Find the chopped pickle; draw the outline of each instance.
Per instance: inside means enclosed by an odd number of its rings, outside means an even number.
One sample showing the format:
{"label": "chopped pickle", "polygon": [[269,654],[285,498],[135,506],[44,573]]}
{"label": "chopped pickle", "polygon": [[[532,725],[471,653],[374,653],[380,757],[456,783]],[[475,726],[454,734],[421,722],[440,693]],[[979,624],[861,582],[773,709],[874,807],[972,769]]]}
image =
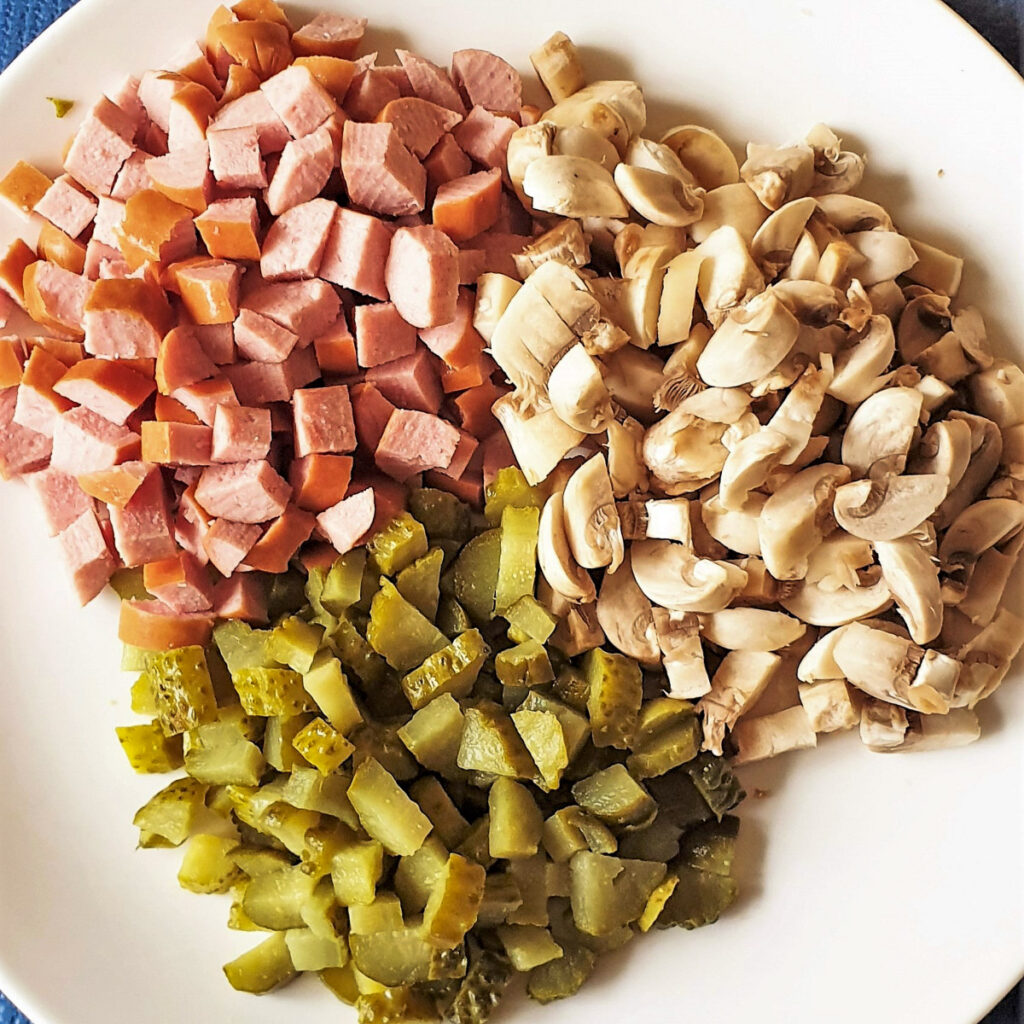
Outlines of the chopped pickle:
{"label": "chopped pickle", "polygon": [[297,978],[297,972],[291,960],[284,932],[277,932],[256,947],[224,966],[223,970],[229,982],[236,990],[256,994],[265,994]]}
{"label": "chopped pickle", "polygon": [[571,706],[543,692],[531,690],[520,706],[519,712],[543,712],[552,714],[561,725],[569,762],[573,761],[582,750],[590,736],[590,727],[586,716]]}
{"label": "chopped pickle", "polygon": [[633,745],[635,750],[636,745],[652,738],[666,728],[681,721],[687,721],[695,715],[694,705],[688,701],[666,697],[659,697],[643,702],[638,716]]}
{"label": "chopped pickle", "polygon": [[297,972],[314,971],[343,967],[348,958],[348,948],[343,939],[318,935],[308,928],[296,928],[286,931],[285,938],[290,958]]}
{"label": "chopped pickle", "polygon": [[525,508],[506,506],[501,515],[501,536],[498,573],[495,594],[495,610],[502,615],[520,599],[527,596],[533,596],[536,572],[536,555],[539,525],[539,509],[535,507]]}
{"label": "chopped pickle", "polygon": [[386,576],[394,576],[426,553],[428,549],[427,533],[423,525],[409,513],[403,512],[384,526],[368,541],[366,548],[368,555],[374,562],[380,573]]}
{"label": "chopped pickle", "polygon": [[453,571],[454,595],[475,623],[483,625],[493,619],[501,549],[501,530],[493,529],[478,535],[467,543],[456,560]]}
{"label": "chopped pickle", "polygon": [[301,913],[306,926],[315,934],[324,938],[335,939],[347,935],[347,916],[344,909],[340,907],[334,892],[332,880],[328,873],[319,879],[311,897],[303,905]]}
{"label": "chopped pickle", "polygon": [[456,852],[481,864],[488,868],[495,862],[489,853],[489,815],[484,815],[472,824],[466,836],[457,848]]}
{"label": "chopped pickle", "polygon": [[658,810],[657,804],[644,787],[633,778],[625,765],[615,764],[573,784],[572,795],[579,806],[612,828],[625,830],[642,828],[653,822]]}
{"label": "chopped pickle", "polygon": [[657,821],[669,821],[681,830],[688,829],[710,818],[712,813],[707,803],[694,784],[688,772],[689,765],[661,776],[645,780],[645,785],[658,804],[659,810]]}
{"label": "chopped pickle", "polygon": [[512,713],[510,717],[539,771],[543,788],[553,792],[560,785],[562,774],[569,762],[564,730],[561,723],[553,712],[520,710]]}
{"label": "chopped pickle", "polygon": [[678,878],[678,883],[666,902],[656,923],[659,927],[678,926],[690,929],[713,923],[735,900],[738,893],[737,883],[731,876],[700,870],[684,864],[672,864],[671,869]]}
{"label": "chopped pickle", "polygon": [[75,101],[57,97],[47,97],[48,102],[52,104],[56,118],[61,119],[65,117],[75,106]]}
{"label": "chopped pickle", "polygon": [[409,498],[409,507],[414,517],[423,524],[432,542],[440,539],[464,541],[470,536],[470,519],[469,508],[454,495],[444,491],[428,488],[420,488],[411,490]]}
{"label": "chopped pickle", "polygon": [[146,659],[146,672],[152,682],[157,716],[166,735],[179,734],[211,720],[216,716],[216,701],[203,647],[191,646],[166,651],[150,653]]}
{"label": "chopped pickle", "polygon": [[292,865],[292,859],[286,852],[264,847],[250,847],[243,844],[235,845],[230,851],[229,855],[232,862],[241,872],[250,878],[254,878],[260,875],[279,870]]}
{"label": "chopped pickle", "polygon": [[620,837],[618,853],[621,857],[666,862],[678,856],[682,829],[664,817],[659,806],[659,813],[653,822],[647,827],[626,832]]}
{"label": "chopped pickle", "polygon": [[744,799],[745,794],[740,784],[732,772],[726,759],[709,753],[704,753],[686,764],[685,770],[715,816],[721,819],[725,813],[738,805]]}
{"label": "chopped pickle", "polygon": [[554,689],[560,699],[571,707],[580,712],[587,712],[590,693],[589,681],[582,671],[572,666],[567,666],[560,671],[554,683]]}
{"label": "chopped pickle", "polygon": [[403,927],[404,923],[403,913],[398,896],[393,893],[380,893],[371,904],[349,908],[348,915],[351,935],[370,935],[383,931],[394,931]]}
{"label": "chopped pickle", "polygon": [[390,666],[401,672],[407,672],[420,665],[431,655],[447,646],[449,641],[430,621],[402,596],[390,581],[381,579],[381,588],[373,599],[367,633],[367,639],[374,650],[385,658]]}
{"label": "chopped pickle", "polygon": [[418,851],[410,856],[400,858],[393,879],[394,888],[402,904],[403,912],[408,915],[421,913],[447,864],[450,851],[436,835],[430,835]]}
{"label": "chopped pickle", "polygon": [[142,672],[146,666],[146,660],[150,652],[138,647],[128,644],[122,644],[122,654],[120,662],[120,667],[121,671]]}
{"label": "chopped pickle", "polygon": [[546,497],[540,488],[531,486],[522,472],[518,467],[507,467],[499,470],[494,479],[485,489],[485,517],[491,526],[500,525],[506,507],[542,509]]}
{"label": "chopped pickle", "polygon": [[117,727],[116,734],[133,769],[140,773],[167,773],[183,766],[182,739],[180,735],[167,736],[158,720],[147,724],[122,727]]}
{"label": "chopped pickle", "polygon": [[367,687],[376,687],[382,684],[389,674],[385,661],[377,654],[352,622],[347,617],[341,617],[330,639],[332,646],[343,665],[354,673]]}
{"label": "chopped pickle", "polygon": [[163,846],[179,846],[188,838],[199,810],[203,805],[206,787],[192,778],[182,778],[174,781],[152,797],[135,815],[133,824],[140,829],[140,845],[144,847]]}
{"label": "chopped pickle", "polygon": [[253,667],[240,669],[232,674],[232,681],[245,711],[249,714],[265,717],[278,716],[292,716],[311,709],[311,702],[303,686],[302,676],[298,672],[283,668],[261,668]]}
{"label": "chopped pickle", "polygon": [[385,723],[368,721],[354,731],[349,738],[356,748],[352,761],[352,768],[358,767],[367,757],[375,758],[398,781],[411,781],[420,774],[420,769],[399,736],[399,727],[396,721]]}
{"label": "chopped pickle", "polygon": [[270,667],[272,662],[267,651],[267,646],[271,633],[266,630],[254,630],[245,623],[238,620],[230,620],[218,624],[213,630],[213,640],[230,673],[234,674],[242,669]]}
{"label": "chopped pickle", "polygon": [[565,946],[562,956],[533,969],[528,980],[527,990],[530,997],[543,1004],[574,995],[588,979],[593,971],[596,961],[596,954],[582,945]]}
{"label": "chopped pickle", "polygon": [[530,594],[525,594],[501,613],[509,624],[509,636],[515,644],[530,639],[542,644],[547,642],[557,626],[557,619]]}
{"label": "chopped pickle", "polygon": [[337,900],[343,906],[350,907],[372,903],[376,894],[376,887],[383,874],[384,866],[384,851],[381,844],[373,840],[364,840],[354,837],[332,857],[331,876]]}
{"label": "chopped pickle", "polygon": [[353,961],[360,972],[373,981],[391,988],[462,976],[465,972],[465,959],[461,950],[440,951],[428,942],[421,928],[402,925],[400,921],[394,929],[382,928],[350,934],[349,941]]}
{"label": "chopped pickle", "polygon": [[311,666],[303,675],[303,686],[330,724],[343,736],[364,721],[340,662],[329,650],[322,650],[317,653]]}
{"label": "chopped pickle", "polygon": [[558,810],[545,821],[542,832],[542,840],[546,853],[557,863],[567,863],[577,851],[588,849],[596,853],[615,853],[618,847],[616,837],[607,826],[578,807],[570,806]]}
{"label": "chopped pickle", "polygon": [[606,935],[639,919],[651,895],[666,875],[666,866],[662,863],[626,859],[583,851],[574,855],[570,863],[571,887],[570,897],[574,923],[580,931],[589,935]]}
{"label": "chopped pickle", "polygon": [[522,898],[521,905],[508,915],[508,923],[541,926],[547,926],[549,922],[547,879],[547,856],[541,852],[535,856],[510,862],[509,871],[516,882]]}
{"label": "chopped pickle", "polygon": [[511,778],[528,779],[534,775],[535,766],[512,721],[497,705],[483,704],[465,709],[464,722],[457,762],[462,769],[480,771]]}
{"label": "chopped pickle", "polygon": [[319,977],[322,983],[340,1000],[348,1005],[355,1005],[359,997],[359,993],[354,976],[351,961],[345,966],[338,969],[326,969],[319,972]]}
{"label": "chopped pickle", "polygon": [[610,746],[626,750],[632,738],[642,700],[642,674],[639,664],[623,655],[611,654],[601,649],[593,649],[583,657],[583,669],[589,687],[588,706],[594,744],[599,747]]}
{"label": "chopped pickle", "polygon": [[454,852],[449,858],[436,880],[424,909],[423,922],[424,936],[429,943],[440,949],[452,949],[461,943],[465,935],[475,924],[484,890],[486,871],[483,866]]}
{"label": "chopped pickle", "polygon": [[305,927],[300,908],[311,898],[317,881],[297,866],[290,866],[277,870],[258,875],[249,882],[243,897],[242,906],[249,919],[259,925],[276,930]]}
{"label": "chopped pickle", "polygon": [[348,798],[347,790],[351,780],[347,774],[340,772],[324,777],[315,769],[294,768],[287,778],[280,794],[281,800],[296,808],[313,811],[338,819],[352,829],[359,829],[359,820]]}
{"label": "chopped pickle", "polygon": [[522,904],[523,900],[518,884],[511,874],[504,872],[488,874],[485,884],[484,893],[478,916],[478,924],[483,927],[491,927],[504,923]]}
{"label": "chopped pickle", "polygon": [[671,723],[659,732],[635,745],[626,762],[631,772],[637,777],[643,779],[662,775],[674,768],[687,763],[697,756],[702,740],[702,729],[696,716],[691,715]]}
{"label": "chopped pickle", "polygon": [[152,680],[148,673],[141,671],[130,690],[130,705],[133,712],[144,715],[156,715],[157,707]]}
{"label": "chopped pickle", "polygon": [[143,572],[141,568],[135,568],[129,569],[125,568],[115,571],[108,584],[122,601],[139,600],[153,600],[153,595],[147,591],[144,582]]}
{"label": "chopped pickle", "polygon": [[275,661],[291,668],[295,672],[302,674],[310,670],[324,636],[324,627],[306,622],[297,615],[285,619],[271,632],[267,645],[268,654]]}
{"label": "chopped pickle", "polygon": [[263,745],[263,753],[267,763],[280,772],[290,772],[297,767],[308,768],[309,764],[294,744],[295,737],[313,720],[313,715],[308,713],[299,715],[283,715],[271,717],[267,719]]}
{"label": "chopped pickle", "polygon": [[323,719],[318,717],[310,722],[294,736],[292,742],[294,747],[304,758],[324,775],[328,775],[337,770],[351,755],[356,748],[346,738]]}
{"label": "chopped pickle", "polygon": [[502,685],[527,688],[544,685],[554,680],[554,674],[546,649],[535,640],[529,639],[513,647],[499,652],[495,658],[495,671]]}
{"label": "chopped pickle", "polygon": [[655,889],[649,898],[646,906],[637,923],[641,931],[646,933],[654,926],[666,904],[680,881],[676,874],[669,874]]}
{"label": "chopped pickle", "polygon": [[439,601],[436,621],[436,625],[447,636],[452,638],[472,628],[472,623],[465,610],[454,597],[442,594]]}
{"label": "chopped pickle", "polygon": [[267,596],[268,614],[271,621],[299,611],[305,603],[305,580],[300,572],[293,570],[283,573],[270,575]]}
{"label": "chopped pickle", "polygon": [[336,617],[341,616],[346,610],[359,602],[361,597],[363,576],[366,568],[367,556],[365,549],[356,549],[342,556],[335,561],[324,579],[319,598],[320,603],[325,610]]}
{"label": "chopped pickle", "polygon": [[372,993],[360,995],[356,1005],[357,1009],[357,1024],[433,1024],[439,1019],[432,998],[414,989],[403,987],[395,987]]}
{"label": "chopped pickle", "polygon": [[469,830],[469,825],[448,793],[436,777],[425,774],[410,787],[410,794],[433,824],[433,835],[439,837],[449,849],[455,848],[463,841]]}
{"label": "chopped pickle", "polygon": [[395,581],[398,591],[426,617],[432,621],[436,620],[440,596],[440,580],[444,554],[441,548],[435,547],[400,572]]}
{"label": "chopped pickle", "polygon": [[260,815],[256,827],[262,834],[272,837],[293,854],[301,856],[306,847],[306,836],[309,830],[316,828],[320,823],[320,817],[317,813],[292,807],[282,802],[275,802]]}
{"label": "chopped pickle", "polygon": [[322,816],[318,824],[306,830],[303,837],[303,844],[300,856],[302,869],[308,874],[318,879],[323,879],[330,874],[334,856],[340,851],[346,849],[356,834],[354,830],[340,821]]}
{"label": "chopped pickle", "polygon": [[400,856],[407,856],[417,851],[431,830],[432,824],[415,803],[399,786],[392,775],[375,759],[367,758],[356,768],[348,794],[366,832],[381,843],[388,852]]}
{"label": "chopped pickle", "polygon": [[268,931],[250,920],[242,908],[241,903],[246,883],[242,883],[232,891],[233,897],[229,910],[227,925],[230,929],[249,932],[262,931]]}
{"label": "chopped pickle", "polygon": [[531,793],[525,786],[505,777],[499,777],[492,785],[488,795],[489,827],[489,851],[492,858],[522,859],[535,855],[539,846],[543,824],[543,817]]}
{"label": "chopped pickle", "polygon": [[410,752],[423,767],[447,777],[453,776],[458,773],[457,760],[464,723],[462,708],[451,694],[445,693],[432,700],[413,715],[398,731],[399,736]]}
{"label": "chopped pickle", "polygon": [[548,929],[535,926],[517,925],[505,925],[495,929],[513,966],[517,971],[525,972],[563,956],[563,949],[553,939]]}
{"label": "chopped pickle", "polygon": [[197,834],[189,840],[178,875],[179,884],[184,888],[197,893],[225,893],[243,876],[231,854],[237,844],[234,839],[208,834]]}
{"label": "chopped pickle", "polygon": [[739,824],[739,819],[731,815],[726,815],[719,821],[709,821],[688,832],[680,842],[679,860],[693,868],[726,876],[731,875]]}
{"label": "chopped pickle", "polygon": [[229,715],[223,710],[217,720],[200,726],[186,734],[184,761],[186,771],[199,781],[213,785],[235,785],[256,786],[268,766],[260,749],[251,739],[246,727],[249,720]]}
{"label": "chopped pickle", "polygon": [[458,697],[468,696],[489,653],[489,649],[478,629],[471,629],[426,658],[420,666],[402,677],[402,688],[414,710],[419,710],[440,694],[452,694]]}
{"label": "chopped pickle", "polygon": [[451,1024],[484,1024],[500,1001],[512,978],[513,970],[511,963],[505,955],[491,950],[480,950],[471,960],[468,971],[448,1011]]}

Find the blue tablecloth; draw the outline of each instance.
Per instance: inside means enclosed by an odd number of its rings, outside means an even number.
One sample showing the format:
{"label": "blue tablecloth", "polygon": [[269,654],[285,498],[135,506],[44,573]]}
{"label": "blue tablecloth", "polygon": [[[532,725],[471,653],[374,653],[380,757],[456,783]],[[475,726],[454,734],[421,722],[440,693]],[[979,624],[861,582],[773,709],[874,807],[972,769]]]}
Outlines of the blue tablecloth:
{"label": "blue tablecloth", "polygon": [[[989,39],[1011,64],[1024,72],[1024,56],[1021,45],[1021,35],[1024,28],[1024,5],[1018,0],[949,0],[950,5]],[[33,39],[59,15],[72,6],[75,0],[0,0],[0,70],[5,66]],[[985,1019],[984,1024],[1024,1024],[1024,982]],[[0,1024],[31,1024],[28,1020],[0,993]]]}

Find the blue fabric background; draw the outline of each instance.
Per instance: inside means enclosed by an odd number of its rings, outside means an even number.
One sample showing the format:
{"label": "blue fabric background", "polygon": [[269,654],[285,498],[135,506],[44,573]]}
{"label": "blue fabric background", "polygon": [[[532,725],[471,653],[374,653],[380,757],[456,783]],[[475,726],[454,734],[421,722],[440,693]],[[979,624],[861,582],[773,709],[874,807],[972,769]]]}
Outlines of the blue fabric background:
{"label": "blue fabric background", "polygon": [[[1012,65],[1024,72],[1024,58],[1021,47],[1021,35],[1024,28],[1024,3],[1020,0],[948,0],[950,5],[994,44]],[[75,0],[0,0],[0,69],[6,66],[19,52],[60,14],[72,6]],[[1024,982],[985,1019],[984,1024],[1024,1024]],[[0,1024],[30,1024],[30,1022],[0,993]]]}

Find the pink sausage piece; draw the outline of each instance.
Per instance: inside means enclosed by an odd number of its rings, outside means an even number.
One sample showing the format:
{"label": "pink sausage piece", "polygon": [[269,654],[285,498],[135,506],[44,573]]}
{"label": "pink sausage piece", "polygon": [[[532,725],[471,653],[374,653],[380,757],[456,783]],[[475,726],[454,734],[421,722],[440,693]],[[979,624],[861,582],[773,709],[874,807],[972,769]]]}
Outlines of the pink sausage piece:
{"label": "pink sausage piece", "polygon": [[162,393],[169,394],[183,387],[214,377],[217,373],[217,367],[205,351],[201,343],[198,328],[187,325],[182,325],[171,330],[161,341],[156,370],[156,379]]}
{"label": "pink sausage piece", "polygon": [[459,441],[450,463],[444,472],[454,479],[460,479],[465,473],[477,454],[480,444],[477,438],[460,428],[459,432]]}
{"label": "pink sausage piece", "polygon": [[266,194],[266,203],[272,215],[278,216],[287,210],[306,202],[318,196],[330,177],[335,165],[334,150],[334,141],[328,128],[323,126],[303,138],[290,141],[285,147]]}
{"label": "pink sausage piece", "polygon": [[270,450],[272,435],[271,413],[266,409],[223,405],[217,407],[214,417],[212,443],[212,461],[220,463],[266,460]]}
{"label": "pink sausage piece", "polygon": [[100,197],[93,223],[93,229],[91,240],[119,250],[120,240],[115,230],[121,226],[124,219],[126,207],[125,202],[111,197]]}
{"label": "pink sausage piece", "polygon": [[146,166],[151,157],[142,150],[135,150],[127,160],[118,174],[111,192],[111,197],[120,201],[124,201],[141,191],[151,188],[152,184]]}
{"label": "pink sausage piece", "polygon": [[27,481],[39,500],[50,536],[55,536],[61,533],[83,514],[94,509],[93,501],[81,488],[73,476],[51,466],[26,476]]}
{"label": "pink sausage piece", "polygon": [[341,167],[351,202],[372,212],[397,216],[421,211],[425,204],[426,174],[422,165],[401,141],[394,126],[389,124],[366,124],[349,120],[344,127],[341,161]]}
{"label": "pink sausage piece", "polygon": [[449,323],[455,318],[460,279],[458,249],[448,236],[431,225],[413,228],[400,228],[393,238],[385,272],[385,278],[391,299],[404,319],[418,328],[429,328]]}
{"label": "pink sausage piece", "polygon": [[388,422],[396,407],[380,391],[373,383],[361,383],[351,388],[351,399],[356,433],[359,444],[369,452],[375,451]]}
{"label": "pink sausage piece", "polygon": [[260,150],[263,155],[281,152],[292,137],[291,133],[262,90],[258,90],[245,94],[223,106],[212,119],[206,137],[224,129],[244,128],[256,131]]}
{"label": "pink sausage piece", "polygon": [[177,550],[168,498],[161,471],[155,466],[122,510],[113,506],[109,509],[116,547],[125,566],[130,568],[173,557]]}
{"label": "pink sausage piece", "polygon": [[233,324],[222,324],[218,325],[198,325],[193,328],[202,352],[216,367],[235,362],[237,357],[234,343]]}
{"label": "pink sausage piece", "polygon": [[63,327],[77,332],[81,331],[87,298],[90,290],[90,282],[86,277],[71,272],[53,263],[41,260],[34,264],[35,272],[34,282],[47,315]]}
{"label": "pink sausage piece", "polygon": [[51,466],[73,475],[103,470],[127,461],[139,459],[141,439],[138,434],[121,425],[114,424],[86,408],[78,407],[62,415],[57,421],[54,432]]}
{"label": "pink sausage piece", "polygon": [[18,388],[12,387],[0,390],[0,478],[6,480],[45,466],[50,456],[52,445],[51,438],[22,427],[13,421],[17,397]]}
{"label": "pink sausage piece", "polygon": [[260,266],[263,277],[269,281],[280,280],[308,279],[317,276],[328,238],[338,206],[329,200],[318,198],[294,207],[283,214],[272,224],[264,241]]}
{"label": "pink sausage piece", "polygon": [[210,146],[205,140],[193,145],[175,150],[163,156],[153,157],[146,162],[145,169],[154,187],[164,193],[172,195],[177,192],[195,193],[202,196],[202,202],[193,208],[194,212],[202,212],[212,199],[214,179],[210,167]]}
{"label": "pink sausage piece", "polygon": [[443,396],[437,360],[424,346],[418,346],[412,355],[372,368],[366,372],[366,381],[375,385],[382,394],[398,408],[412,409],[434,413],[440,408]]}
{"label": "pink sausage piece", "polygon": [[299,139],[317,130],[338,108],[334,100],[316,80],[306,66],[293,64],[262,84],[261,90],[272,108],[284,124],[293,138]]}
{"label": "pink sausage piece", "polygon": [[176,389],[170,395],[208,426],[212,427],[217,407],[224,405],[238,405],[240,402],[229,379],[223,375]]}
{"label": "pink sausage piece", "polygon": [[247,524],[263,523],[282,515],[291,493],[291,487],[273,468],[268,461],[252,461],[241,463],[212,466],[204,471],[195,490],[196,499],[209,515]]}
{"label": "pink sausage piece", "polygon": [[213,606],[214,590],[203,564],[196,556],[184,550],[175,557],[180,569],[180,578],[172,582],[167,582],[157,585],[147,583],[147,590],[178,614],[186,614],[210,611]]}
{"label": "pink sausage piece", "polygon": [[404,482],[416,474],[431,469],[445,470],[450,466],[461,439],[459,430],[434,414],[398,408],[390,418],[375,452],[375,461],[382,471],[400,482]]}
{"label": "pink sausage piece", "polygon": [[208,425],[173,422],[159,422],[147,421],[142,424],[143,445],[142,449],[144,458],[148,461],[171,466],[188,467],[205,466],[211,464],[212,438],[212,428]]}
{"label": "pink sausage piece", "polygon": [[318,279],[305,281],[292,281],[264,284],[250,292],[243,300],[242,306],[270,319],[299,337],[298,346],[304,347],[330,327],[337,319],[341,312],[341,303],[335,290],[325,281]]}
{"label": "pink sausage piece", "polygon": [[150,122],[149,116],[139,96],[141,83],[139,78],[129,75],[124,78],[117,89],[108,94],[108,99],[124,112],[134,127],[133,140],[137,142]]}
{"label": "pink sausage piece", "polygon": [[405,50],[397,49],[396,54],[408,77],[411,86],[416,96],[447,108],[461,115],[465,115],[466,108],[451,78],[446,70],[415,54]]}
{"label": "pink sausage piece", "polygon": [[84,606],[99,594],[109,581],[118,565],[108,547],[94,511],[91,507],[83,512],[58,535],[65,561],[70,572],[73,586],[80,603]]}
{"label": "pink sausage piece", "polygon": [[472,172],[472,162],[451,134],[444,134],[427,156],[424,162],[429,187],[434,191],[447,182],[466,176]]}
{"label": "pink sausage piece", "polygon": [[319,14],[310,22],[296,31],[293,36],[293,48],[296,54],[326,54],[351,60],[357,51],[365,33],[368,19],[351,17],[324,12]]}
{"label": "pink sausage piece", "polygon": [[424,159],[444,136],[462,120],[462,116],[445,107],[417,97],[404,97],[391,102],[379,112],[378,120],[393,124],[402,143],[419,159]]}
{"label": "pink sausage piece", "polygon": [[356,434],[348,386],[338,385],[329,387],[296,390],[293,397],[295,455],[300,458],[313,454],[345,453],[353,451],[356,446]]}
{"label": "pink sausage piece", "polygon": [[262,405],[271,402],[287,402],[296,388],[304,386],[320,378],[319,366],[312,348],[297,349],[282,363],[273,364],[253,362],[236,363],[222,368],[223,372],[231,383],[240,402],[248,406]]}
{"label": "pink sausage piece", "polygon": [[340,209],[331,230],[320,269],[320,276],[333,283],[379,300],[386,300],[388,295],[384,272],[393,234],[393,228],[379,218],[348,209]]}
{"label": "pink sausage piece", "polygon": [[89,409],[115,424],[124,424],[136,409],[140,407],[156,388],[151,379],[114,360],[83,360],[70,369],[54,386],[54,391],[65,398]]}
{"label": "pink sausage piece", "polygon": [[253,573],[239,573],[220,581],[214,588],[213,598],[215,615],[221,620],[236,619],[255,624],[265,624],[268,620],[267,600],[262,581]]}
{"label": "pink sausage piece", "polygon": [[56,179],[34,208],[34,212],[42,216],[72,238],[77,238],[93,220],[98,208],[97,199],[75,187],[69,175],[62,175]]}
{"label": "pink sausage piece", "polygon": [[317,523],[339,554],[345,554],[359,544],[374,522],[376,505],[373,488],[369,488],[345,499],[317,516]]}
{"label": "pink sausage piece", "polygon": [[235,522],[221,518],[214,521],[205,534],[202,541],[208,559],[223,576],[230,576],[241,563],[263,533],[260,525]]}
{"label": "pink sausage piece", "polygon": [[287,359],[298,343],[298,336],[267,317],[247,308],[241,310],[234,324],[234,341],[238,351],[245,357],[258,362],[279,363]]}
{"label": "pink sausage piece", "polygon": [[135,149],[133,142],[136,127],[131,117],[104,97],[91,110],[77,132],[64,160],[64,169],[74,179],[96,195],[109,195],[118,174]]}
{"label": "pink sausage piece", "polygon": [[464,121],[453,130],[453,134],[460,147],[474,160],[487,168],[505,168],[508,144],[512,134],[520,127],[515,120],[494,113],[481,106],[474,106]]}
{"label": "pink sausage piece", "polygon": [[268,182],[266,168],[260,149],[260,136],[257,128],[252,125],[210,130],[207,134],[212,172],[218,183],[231,188],[265,188]]}
{"label": "pink sausage piece", "polygon": [[187,86],[187,81],[183,76],[170,74],[165,70],[148,70],[142,76],[135,94],[151,123],[165,133],[169,130],[171,102],[173,98]]}
{"label": "pink sausage piece", "polygon": [[344,110],[348,117],[360,122],[372,122],[390,103],[402,98],[400,86],[382,69],[371,67],[355,75],[345,95]]}
{"label": "pink sausage piece", "polygon": [[354,311],[354,326],[358,364],[363,367],[373,367],[410,355],[415,351],[417,343],[416,329],[400,315],[394,303],[383,302],[356,307]]}
{"label": "pink sausage piece", "polygon": [[462,49],[452,54],[452,78],[470,106],[480,106],[490,111],[502,113],[518,113],[522,105],[522,80],[517,70],[503,59],[487,51],[476,49]]}

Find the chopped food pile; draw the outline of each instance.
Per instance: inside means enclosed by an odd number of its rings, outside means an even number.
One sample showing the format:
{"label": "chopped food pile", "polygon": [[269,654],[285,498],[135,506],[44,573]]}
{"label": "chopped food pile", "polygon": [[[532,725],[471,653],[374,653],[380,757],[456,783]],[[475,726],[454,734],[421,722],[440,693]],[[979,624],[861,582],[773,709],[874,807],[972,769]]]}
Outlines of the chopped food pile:
{"label": "chopped food pile", "polygon": [[1024,621],[1001,603],[1024,542],[1024,372],[991,352],[980,312],[956,304],[964,261],[899,231],[885,208],[854,195],[866,163],[823,124],[791,145],[749,144],[743,163],[710,128],[683,124],[649,138],[644,93],[635,81],[587,81],[572,40],[558,32],[530,57],[551,105],[528,105],[517,69],[487,50],[457,50],[446,68],[402,49],[392,65],[362,51],[367,19],[324,13],[297,29],[274,0],[246,0],[214,12],[205,38],[88,109],[54,178],[21,161],[0,182],[0,197],[24,213],[37,238],[13,243],[1,260],[0,476],[24,479],[37,495],[83,605],[111,586],[117,593],[132,708],[149,720],[117,731],[137,772],[181,772],[136,814],[141,846],[184,846],[180,885],[195,892],[232,894],[229,927],[270,935],[224,969],[234,988],[259,994],[311,972],[370,1024],[439,1020],[484,1024],[517,972],[540,1003],[576,993],[601,956],[655,927],[708,925],[736,899],[732,867],[742,789],[729,767],[816,744],[818,735],[857,728],[871,750],[920,750],[977,740],[976,704],[997,689],[1024,641]]}

